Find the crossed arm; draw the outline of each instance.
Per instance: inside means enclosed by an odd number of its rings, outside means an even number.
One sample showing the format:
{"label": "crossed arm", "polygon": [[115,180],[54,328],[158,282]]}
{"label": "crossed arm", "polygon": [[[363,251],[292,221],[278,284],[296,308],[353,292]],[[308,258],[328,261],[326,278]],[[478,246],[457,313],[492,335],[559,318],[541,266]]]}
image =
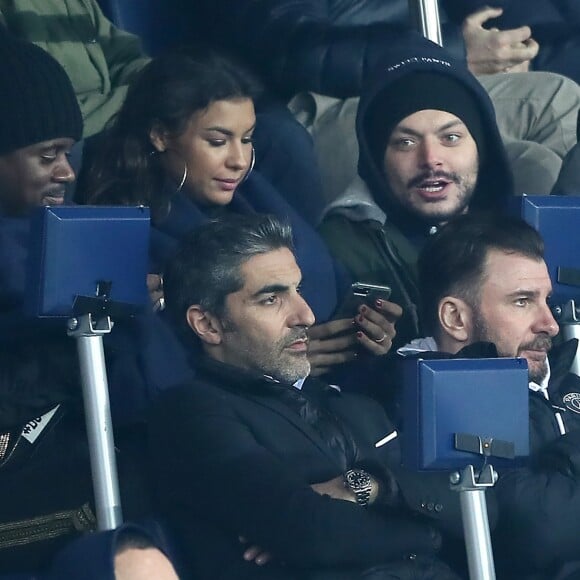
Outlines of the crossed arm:
{"label": "crossed arm", "polygon": [[[356,496],[349,488],[345,486],[343,476],[341,475],[325,482],[310,485],[311,489],[320,495],[326,495],[335,499],[356,503]],[[259,546],[252,543],[242,536],[239,539],[242,544],[248,544],[243,554],[243,558],[247,561],[253,561],[256,565],[261,566],[265,565],[273,559],[273,554],[265,550]],[[380,492],[380,484],[377,478],[371,475],[371,483],[372,489],[368,505],[372,505],[376,500]]]}
{"label": "crossed arm", "polygon": [[[400,514],[386,515],[359,507],[346,492],[340,476],[335,475],[329,481],[314,484],[315,488],[306,483],[337,472],[322,448],[280,415],[281,410],[265,409],[260,401],[229,405],[232,397],[220,395],[216,398],[200,391],[199,384],[191,388],[167,393],[166,404],[157,408],[152,440],[158,448],[154,455],[159,461],[157,472],[166,482],[174,505],[172,512],[184,522],[195,516],[208,520],[225,530],[232,530],[291,565],[318,567],[380,563],[403,557],[410,552],[429,555],[437,550],[430,526]],[[351,533],[354,529],[364,531],[361,535]],[[339,496],[347,501],[334,500],[333,495]]]}

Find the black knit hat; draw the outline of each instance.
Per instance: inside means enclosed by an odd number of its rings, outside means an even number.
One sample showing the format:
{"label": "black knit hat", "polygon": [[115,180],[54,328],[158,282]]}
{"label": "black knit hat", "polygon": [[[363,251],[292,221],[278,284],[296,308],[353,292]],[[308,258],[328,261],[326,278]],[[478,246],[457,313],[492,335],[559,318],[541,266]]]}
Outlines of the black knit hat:
{"label": "black knit hat", "polygon": [[390,136],[397,124],[405,118],[419,111],[428,109],[444,111],[453,114],[465,124],[476,143],[481,164],[485,155],[485,134],[481,109],[472,92],[463,84],[453,77],[435,72],[426,72],[420,71],[405,76],[392,83],[381,95],[376,97],[373,106],[369,109],[365,122],[369,145],[377,166],[382,166],[384,154]]}
{"label": "black knit hat", "polygon": [[44,50],[31,43],[15,38],[0,24],[0,98],[2,117],[0,124],[0,156],[21,148],[52,139],[67,137],[78,141],[82,136],[83,125],[80,109],[70,80],[61,65]]}

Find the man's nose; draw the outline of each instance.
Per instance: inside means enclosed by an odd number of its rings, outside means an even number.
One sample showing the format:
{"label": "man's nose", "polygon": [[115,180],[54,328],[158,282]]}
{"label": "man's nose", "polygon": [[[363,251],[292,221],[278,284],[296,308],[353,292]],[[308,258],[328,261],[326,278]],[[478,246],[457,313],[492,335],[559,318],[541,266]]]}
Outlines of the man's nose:
{"label": "man's nose", "polygon": [[553,337],[557,335],[559,331],[559,326],[555,319],[549,306],[546,303],[542,308],[539,314],[534,330],[538,333],[543,332],[547,334],[551,337]]}
{"label": "man's nose", "polygon": [[291,318],[290,322],[290,326],[302,326],[309,327],[313,325],[315,321],[315,317],[310,307],[305,300],[300,294],[296,294]]}
{"label": "man's nose", "polygon": [[440,166],[443,162],[441,152],[442,154],[442,147],[437,140],[427,138],[421,143],[420,150],[420,162],[422,166],[432,168]]}
{"label": "man's nose", "polygon": [[69,161],[67,156],[63,156],[63,158],[54,169],[53,174],[53,180],[63,183],[69,183],[75,180],[76,176],[74,171]]}

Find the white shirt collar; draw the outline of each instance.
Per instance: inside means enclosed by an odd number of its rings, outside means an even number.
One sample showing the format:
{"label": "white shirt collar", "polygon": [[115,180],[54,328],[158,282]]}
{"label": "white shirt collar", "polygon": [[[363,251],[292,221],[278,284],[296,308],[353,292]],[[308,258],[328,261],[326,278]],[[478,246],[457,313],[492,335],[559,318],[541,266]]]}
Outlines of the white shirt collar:
{"label": "white shirt collar", "polygon": [[304,377],[295,382],[293,385],[296,389],[301,390],[305,381],[307,377]]}
{"label": "white shirt collar", "polygon": [[401,347],[396,352],[402,356],[414,355],[422,352],[431,351],[435,352],[439,350],[436,342],[433,337],[426,337],[424,338],[418,338],[413,340],[405,346]]}
{"label": "white shirt collar", "polygon": [[541,392],[547,400],[549,398],[547,390],[550,377],[551,371],[548,359],[546,359],[547,371],[545,376],[539,384],[533,381],[529,381],[529,386],[530,390],[537,392]]}

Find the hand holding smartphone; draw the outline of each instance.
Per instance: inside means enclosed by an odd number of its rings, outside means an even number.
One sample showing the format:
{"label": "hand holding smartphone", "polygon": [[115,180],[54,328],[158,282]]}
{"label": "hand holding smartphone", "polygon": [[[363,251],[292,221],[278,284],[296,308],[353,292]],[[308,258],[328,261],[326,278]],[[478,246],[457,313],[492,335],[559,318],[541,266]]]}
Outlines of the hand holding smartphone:
{"label": "hand holding smartphone", "polygon": [[365,304],[372,308],[375,308],[375,303],[377,299],[385,300],[389,300],[391,293],[391,287],[384,285],[380,285],[363,282],[356,282],[351,285],[350,290],[343,302],[337,309],[334,316],[334,319],[350,318],[356,315],[361,304]]}

